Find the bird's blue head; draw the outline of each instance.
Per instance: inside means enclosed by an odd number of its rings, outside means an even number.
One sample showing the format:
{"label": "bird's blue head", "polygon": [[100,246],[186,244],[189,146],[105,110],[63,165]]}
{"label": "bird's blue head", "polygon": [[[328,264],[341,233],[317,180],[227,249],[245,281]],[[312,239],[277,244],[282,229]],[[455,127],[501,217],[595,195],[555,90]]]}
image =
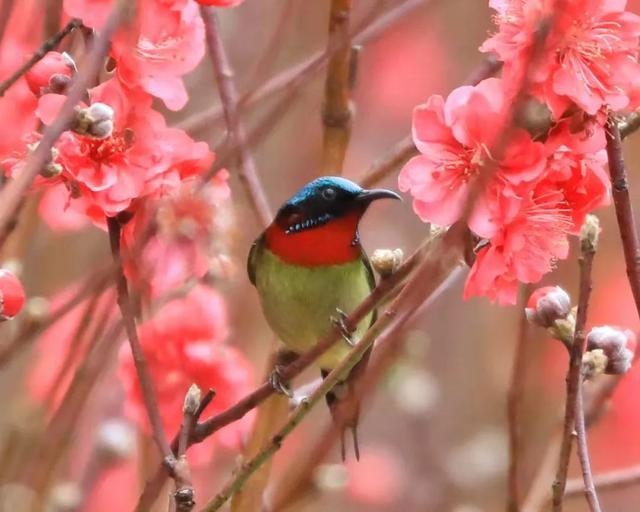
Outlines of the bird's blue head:
{"label": "bird's blue head", "polygon": [[276,216],[276,223],[288,233],[295,233],[315,228],[342,217],[348,214],[356,214],[357,220],[364,213],[369,205],[375,200],[384,198],[401,199],[397,193],[386,189],[364,189],[357,184],[345,178],[333,176],[325,176],[316,179],[304,186],[291,198],[283,204]]}

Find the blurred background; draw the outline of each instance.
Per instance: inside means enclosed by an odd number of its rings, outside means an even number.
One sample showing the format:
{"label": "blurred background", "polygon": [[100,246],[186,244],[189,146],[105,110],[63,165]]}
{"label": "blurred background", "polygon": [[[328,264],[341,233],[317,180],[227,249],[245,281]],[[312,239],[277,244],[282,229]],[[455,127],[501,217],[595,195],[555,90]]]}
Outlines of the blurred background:
{"label": "blurred background", "polygon": [[[363,460],[340,465],[339,448],[330,453],[316,476],[318,491],[291,509],[302,511],[442,511],[471,512],[505,510],[508,461],[506,401],[521,308],[496,306],[483,299],[462,301],[462,277],[420,314],[407,334],[403,353],[364,408],[360,432]],[[344,175],[357,181],[375,159],[410,132],[412,108],[437,92],[445,96],[484,59],[477,49],[491,28],[491,13],[485,0],[428,0],[362,48],[353,98],[356,111]],[[87,404],[56,488],[51,510],[132,510],[145,477],[156,468],[144,460],[150,444],[122,416],[123,393],[115,369],[103,377]],[[250,92],[269,78],[326,48],[329,2],[297,0],[248,0],[238,7],[220,12],[223,34],[241,92]],[[290,94],[290,101],[262,138],[251,147],[270,204],[274,209],[320,171],[322,140],[321,108],[325,70]],[[2,259],[18,261],[29,298],[54,296],[87,275],[96,263],[110,258],[106,234],[93,226],[70,234],[54,233],[35,217],[28,240],[13,240]],[[261,229],[250,209],[234,168],[230,168],[234,225],[229,229],[231,273],[214,284],[226,299],[229,316],[229,343],[246,355],[253,365],[255,384],[261,380],[271,348],[271,335],[244,269],[248,248]],[[532,483],[563,410],[567,351],[534,328],[526,344],[525,394],[523,402],[522,485],[525,492]],[[637,367],[625,376],[606,412],[589,432],[594,473],[640,464],[640,414],[637,401],[640,371]],[[604,228],[595,262],[594,291],[589,325],[614,324],[638,330],[638,321],[626,280],[618,232],[612,207],[597,212]],[[0,372],[0,442],[6,461],[16,443],[40,438],[45,416],[26,385],[38,351],[38,339]],[[381,203],[369,212],[361,228],[362,241],[369,253],[377,248],[400,248],[409,255],[427,234],[427,227],[417,219],[408,200],[401,205]],[[122,457],[97,471],[89,496],[72,506],[100,431],[107,419],[120,421],[116,437],[124,446]],[[205,58],[199,68],[186,78],[191,101],[181,112],[165,112],[170,124],[180,124],[220,102],[209,62]],[[274,482],[324,429],[330,416],[324,407],[317,407],[274,458]],[[224,483],[237,461],[238,451],[219,447],[207,466],[194,470],[200,505]],[[609,511],[637,512],[640,486],[601,493],[602,508]],[[575,244],[570,256],[542,284],[559,284],[577,298],[577,269]],[[640,153],[634,135],[624,145],[634,200],[640,199]],[[216,147],[225,136],[221,119],[200,123],[189,134]],[[377,9],[390,9],[395,1],[356,0],[353,20],[356,24]],[[243,120],[250,130],[282,95],[243,110]],[[1,491],[3,510],[23,510],[9,507],[25,490],[4,479]],[[0,326],[0,340],[7,341],[25,318]],[[567,501],[567,511],[588,510],[581,496]],[[397,189],[396,173],[379,185]],[[317,376],[310,371],[296,382],[304,384]],[[166,510],[166,500],[160,499],[157,510]],[[10,23],[29,24],[27,19],[12,19]],[[578,476],[578,466],[572,463],[571,476]]]}

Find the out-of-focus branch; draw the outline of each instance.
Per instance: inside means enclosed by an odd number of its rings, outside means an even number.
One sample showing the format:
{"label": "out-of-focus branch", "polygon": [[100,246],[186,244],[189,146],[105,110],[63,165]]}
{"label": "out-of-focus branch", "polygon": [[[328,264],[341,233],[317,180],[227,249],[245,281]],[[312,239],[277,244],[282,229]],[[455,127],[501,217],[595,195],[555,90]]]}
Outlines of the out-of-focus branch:
{"label": "out-of-focus branch", "polygon": [[595,242],[587,236],[582,236],[581,243],[579,296],[573,340],[570,350],[569,368],[567,375],[567,391],[563,431],[559,460],[555,479],[552,487],[553,501],[553,512],[561,512],[569,465],[574,431],[576,424],[576,416],[583,416],[580,420],[584,424],[584,410],[577,411],[580,400],[578,395],[581,391],[581,383],[582,359],[586,344],[586,334],[585,330],[589,303],[592,287],[592,280],[591,275],[593,259],[595,254]]}
{"label": "out-of-focus branch", "polygon": [[17,70],[9,77],[0,83],[0,97],[4,96],[7,90],[23,76],[49,52],[56,49],[63,39],[73,32],[77,28],[82,27],[82,20],[73,18],[60,31],[44,42],[36,52]]}
{"label": "out-of-focus branch", "polygon": [[[268,444],[253,458],[242,466],[219,494],[204,507],[203,512],[214,512],[220,509],[233,493],[240,489],[257,468],[279,450],[283,442],[300,423],[312,407],[322,399],[353,367],[381,334],[387,330],[386,338],[397,343],[400,338],[394,335],[401,329],[413,314],[439,286],[444,278],[450,274],[459,263],[461,256],[457,239],[459,230],[452,228],[442,239],[440,244],[422,261],[404,288],[363,336],[338,366],[327,376],[316,390],[293,411],[285,425],[276,433]],[[375,364],[371,368],[372,375],[379,375],[383,372],[374,372]],[[392,350],[393,346],[389,341],[387,349]],[[381,355],[380,359],[388,363],[387,358]],[[372,384],[375,379],[370,379],[368,389]],[[363,385],[359,394],[365,394]]]}
{"label": "out-of-focus branch", "polygon": [[84,96],[88,85],[96,74],[108,50],[112,35],[123,20],[126,10],[130,8],[130,2],[123,0],[118,0],[108,18],[102,30],[96,39],[87,56],[82,62],[80,72],[76,75],[68,92],[67,97],[57,117],[51,125],[47,127],[36,149],[28,158],[24,167],[18,176],[0,190],[0,234],[4,232],[10,224],[15,215],[15,211],[22,200],[24,194],[43,167],[51,159],[51,149],[59,137],[69,126],[75,114],[75,107]]}
{"label": "out-of-focus branch", "polygon": [[617,120],[610,114],[608,119],[605,133],[607,144],[606,148],[609,164],[609,169],[612,186],[612,192],[618,225],[622,242],[628,279],[638,313],[640,317],[640,243],[629,192],[629,184],[625,167],[620,131]]}
{"label": "out-of-focus branch", "polygon": [[260,182],[255,163],[248,146],[247,137],[243,126],[240,121],[238,108],[239,98],[233,79],[233,73],[221,38],[218,18],[214,7],[201,6],[200,10],[205,26],[207,43],[222,103],[229,139],[232,145],[237,146],[238,150],[240,163],[239,176],[249,197],[253,210],[264,226],[271,221],[272,213]]}
{"label": "out-of-focus branch", "polygon": [[[308,82],[322,69],[333,53],[341,49],[341,46],[336,46],[317,53],[303,62],[294,65],[266,81],[259,87],[245,94],[240,100],[238,106],[239,110],[245,109],[283,92],[291,92],[298,89]],[[354,45],[364,45],[376,39],[388,28],[418,8],[427,5],[430,0],[405,0],[374,19],[371,23],[367,22],[352,31],[350,36]],[[223,111],[222,106],[216,105],[203,112],[199,112],[179,122],[176,126],[190,132],[194,132],[204,128],[223,117]]]}
{"label": "out-of-focus branch", "polygon": [[521,403],[524,390],[525,376],[527,366],[526,349],[529,336],[529,323],[525,314],[525,305],[531,290],[531,286],[522,286],[521,291],[522,304],[517,339],[509,389],[507,399],[507,410],[509,441],[508,495],[507,502],[507,512],[520,512],[520,486],[519,482],[520,472],[519,458],[521,454],[521,432],[520,417]]}
{"label": "out-of-focus branch", "polygon": [[2,44],[7,25],[11,16],[13,9],[15,0],[2,0],[2,4],[0,6],[0,45]]}
{"label": "out-of-focus branch", "polygon": [[328,48],[339,47],[332,55],[329,61],[325,86],[325,95],[322,110],[322,120],[324,125],[322,174],[341,174],[351,132],[351,126],[352,110],[350,102],[350,91],[352,80],[350,74],[352,53],[349,47],[349,27],[352,5],[352,0],[330,0]]}
{"label": "out-of-focus branch", "polygon": [[[364,176],[357,181],[364,187],[369,187],[379,182],[392,173],[412,157],[417,155],[418,151],[415,147],[412,136],[408,135],[396,144],[384,155],[375,161],[364,175]],[[492,76],[498,72],[502,66],[502,62],[498,61],[493,54],[484,60],[469,76],[465,81],[465,84],[472,85],[476,85],[483,80]]]}
{"label": "out-of-focus branch", "polygon": [[129,294],[127,280],[125,276],[120,252],[121,232],[121,226],[119,220],[114,217],[107,217],[107,223],[109,234],[109,238],[112,255],[117,268],[116,277],[117,299],[131,351],[145,407],[151,428],[154,440],[167,466],[171,469],[175,464],[175,460],[164,430],[158,407],[153,384],[144,353],[138,336],[134,313]]}
{"label": "out-of-focus branch", "polygon": [[[600,492],[606,491],[610,491],[630,486],[636,485],[640,483],[640,465],[613,471],[594,476],[594,483]],[[577,478],[568,481],[566,487],[565,498],[574,498],[582,495],[585,491],[585,485],[583,479]]]}
{"label": "out-of-focus branch", "polygon": [[640,128],[640,110],[636,110],[627,116],[618,123],[621,138],[623,139],[630,135],[636,131]]}

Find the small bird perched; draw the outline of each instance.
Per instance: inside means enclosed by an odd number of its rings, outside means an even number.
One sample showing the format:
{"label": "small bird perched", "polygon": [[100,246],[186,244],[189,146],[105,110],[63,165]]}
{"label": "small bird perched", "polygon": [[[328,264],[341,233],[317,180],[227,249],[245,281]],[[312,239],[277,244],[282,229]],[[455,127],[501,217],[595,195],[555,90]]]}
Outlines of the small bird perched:
{"label": "small bird perched", "polygon": [[[307,184],[280,208],[274,220],[254,243],[250,251],[247,266],[250,280],[256,286],[265,316],[269,324],[290,352],[299,355],[317,344],[320,339],[328,333],[334,323],[340,323],[346,314],[350,313],[368,296],[375,285],[375,278],[367,256],[359,242],[358,223],[373,200],[385,198],[401,199],[397,193],[384,189],[365,190],[353,182],[342,177],[320,177]],[[347,334],[316,360],[324,377],[341,362],[350,350],[353,340],[357,341],[375,320],[375,313],[370,313],[351,333]],[[336,416],[339,389],[335,388],[325,397],[334,418],[352,431],[356,459],[359,455],[356,429],[358,417],[357,407],[339,420]],[[368,352],[352,371],[351,375],[366,364]],[[277,389],[280,385],[275,370],[272,381]],[[350,378],[346,377],[341,387],[347,386]],[[344,460],[344,440],[342,450]]]}

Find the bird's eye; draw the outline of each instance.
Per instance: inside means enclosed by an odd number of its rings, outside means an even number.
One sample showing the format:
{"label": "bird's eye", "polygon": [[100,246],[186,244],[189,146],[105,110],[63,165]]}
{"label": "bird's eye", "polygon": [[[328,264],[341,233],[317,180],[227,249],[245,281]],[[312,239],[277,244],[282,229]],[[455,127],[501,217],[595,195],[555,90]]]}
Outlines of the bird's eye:
{"label": "bird's eye", "polygon": [[327,200],[334,200],[336,197],[337,193],[335,189],[330,187],[323,189],[322,194],[323,198]]}

